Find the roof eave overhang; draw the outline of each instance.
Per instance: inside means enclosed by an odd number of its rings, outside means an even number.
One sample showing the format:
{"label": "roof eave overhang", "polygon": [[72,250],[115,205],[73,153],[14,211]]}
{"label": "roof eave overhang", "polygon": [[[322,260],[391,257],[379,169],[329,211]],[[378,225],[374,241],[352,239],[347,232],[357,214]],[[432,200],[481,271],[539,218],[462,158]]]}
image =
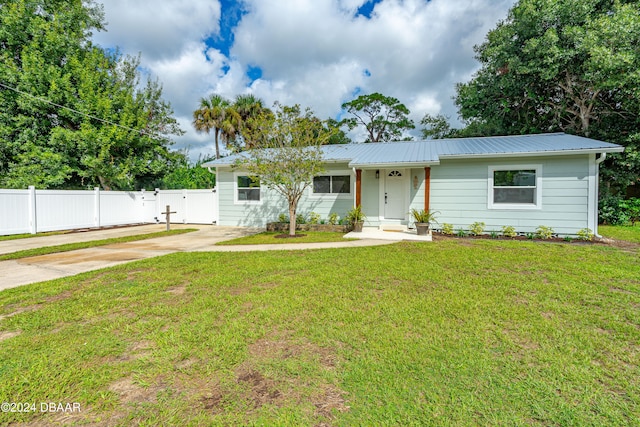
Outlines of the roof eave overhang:
{"label": "roof eave overhang", "polygon": [[569,150],[538,151],[526,152],[508,152],[492,153],[470,154],[457,154],[453,155],[445,154],[441,154],[440,157],[446,159],[468,159],[485,158],[508,157],[531,157],[544,156],[567,155],[575,155],[599,153],[606,153],[623,152],[625,147],[598,148],[591,149]]}
{"label": "roof eave overhang", "polygon": [[423,167],[427,167],[440,164],[440,161],[425,161],[421,162],[399,162],[377,163],[357,163],[353,162],[349,164],[350,167],[360,169],[378,169],[401,168]]}

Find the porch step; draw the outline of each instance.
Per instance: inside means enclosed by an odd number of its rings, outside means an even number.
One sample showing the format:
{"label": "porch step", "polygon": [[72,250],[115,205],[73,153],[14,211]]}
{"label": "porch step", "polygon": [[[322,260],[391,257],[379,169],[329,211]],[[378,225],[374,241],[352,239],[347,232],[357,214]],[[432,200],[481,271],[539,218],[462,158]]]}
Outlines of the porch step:
{"label": "porch step", "polygon": [[407,227],[406,225],[398,224],[382,224],[379,226],[379,230],[383,231],[396,232],[405,232],[407,231]]}

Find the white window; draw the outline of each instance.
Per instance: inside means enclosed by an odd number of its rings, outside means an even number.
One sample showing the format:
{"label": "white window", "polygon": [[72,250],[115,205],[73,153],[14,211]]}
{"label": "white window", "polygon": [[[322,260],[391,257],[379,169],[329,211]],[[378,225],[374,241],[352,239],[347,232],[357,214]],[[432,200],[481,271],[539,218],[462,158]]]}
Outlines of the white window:
{"label": "white window", "polygon": [[488,198],[488,205],[489,209],[541,209],[541,201],[542,165],[518,165],[516,166],[490,166],[488,186],[489,191]]}
{"label": "white window", "polygon": [[261,195],[260,181],[258,177],[238,174],[235,177],[235,203],[260,203]]}
{"label": "white window", "polygon": [[322,176],[317,176],[313,178],[312,193],[314,195],[326,195],[330,194],[337,195],[346,195],[351,194],[351,175],[324,175]]}

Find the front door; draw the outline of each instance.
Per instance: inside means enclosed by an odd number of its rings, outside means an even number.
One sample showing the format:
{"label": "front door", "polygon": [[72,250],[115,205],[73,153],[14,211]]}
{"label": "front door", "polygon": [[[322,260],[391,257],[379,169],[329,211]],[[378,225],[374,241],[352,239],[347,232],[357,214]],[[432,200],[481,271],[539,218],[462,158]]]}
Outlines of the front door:
{"label": "front door", "polygon": [[405,219],[407,212],[406,201],[405,199],[408,183],[406,175],[403,170],[387,170],[385,174],[385,198],[384,213],[385,219]]}

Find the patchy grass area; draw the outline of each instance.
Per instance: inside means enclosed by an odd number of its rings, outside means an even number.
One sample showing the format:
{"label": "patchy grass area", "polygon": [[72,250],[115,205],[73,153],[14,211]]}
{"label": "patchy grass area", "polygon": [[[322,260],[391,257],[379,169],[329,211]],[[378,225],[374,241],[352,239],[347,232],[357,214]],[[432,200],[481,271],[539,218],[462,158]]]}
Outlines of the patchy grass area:
{"label": "patchy grass area", "polygon": [[54,253],[65,252],[99,246],[102,246],[119,243],[123,243],[160,237],[163,237],[197,231],[197,229],[176,229],[174,230],[150,233],[91,241],[80,242],[23,250],[6,254],[0,255],[0,261],[17,259]]}
{"label": "patchy grass area", "polygon": [[69,231],[55,231],[51,232],[46,232],[34,234],[24,234],[4,235],[0,235],[0,241],[5,241],[22,239],[26,238],[41,237],[56,235],[67,234]]}
{"label": "patchy grass area", "polygon": [[2,413],[2,423],[132,425],[532,425],[634,425],[640,417],[640,259],[638,252],[605,246],[453,239],[436,243],[400,243],[386,246],[293,252],[285,251],[237,253],[178,253],[59,280],[0,292],[0,395],[3,401],[81,403],[81,413]]}
{"label": "patchy grass area", "polygon": [[265,244],[278,244],[301,243],[334,242],[342,242],[350,240],[358,240],[356,239],[347,239],[343,237],[345,233],[329,232],[304,231],[296,233],[303,236],[301,237],[289,238],[280,238],[276,237],[288,233],[276,232],[264,232],[253,235],[216,243],[216,245],[242,245]]}
{"label": "patchy grass area", "polygon": [[640,243],[640,224],[634,226],[607,226],[601,225],[598,227],[600,235],[617,240],[622,240],[635,243]]}

